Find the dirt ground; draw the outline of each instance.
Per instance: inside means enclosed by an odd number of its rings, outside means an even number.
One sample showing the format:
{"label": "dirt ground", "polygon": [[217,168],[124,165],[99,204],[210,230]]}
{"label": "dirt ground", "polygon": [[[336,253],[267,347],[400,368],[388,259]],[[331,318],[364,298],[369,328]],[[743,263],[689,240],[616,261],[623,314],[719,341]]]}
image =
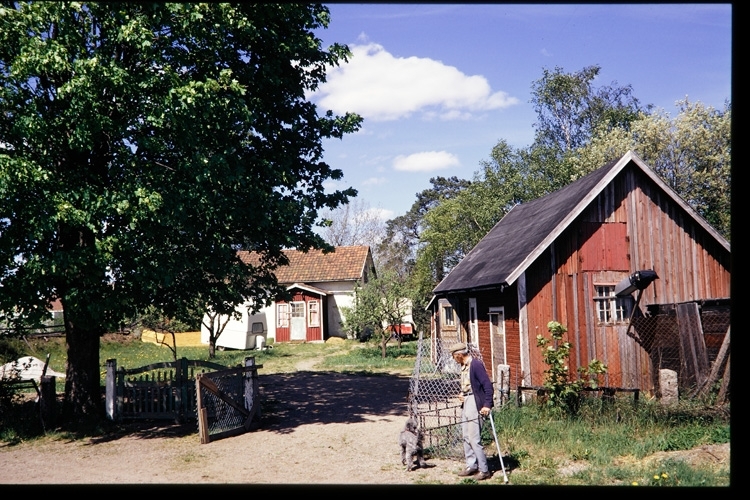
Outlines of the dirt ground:
{"label": "dirt ground", "polygon": [[[296,373],[258,375],[264,411],[259,428],[245,434],[200,445],[196,424],[189,426],[135,424],[118,435],[75,441],[44,439],[13,445],[0,444],[0,483],[20,485],[93,484],[181,484],[362,485],[457,484],[461,481],[455,474],[463,466],[459,461],[428,459],[429,468],[407,471],[401,464],[397,437],[406,419],[406,400],[409,384],[408,377],[392,375],[360,376],[309,371],[306,366],[299,366]],[[728,445],[690,451],[696,460],[729,460],[729,449]],[[489,483],[503,484],[502,471],[497,471]]]}
{"label": "dirt ground", "polygon": [[201,445],[196,426],[158,425],[134,425],[120,435],[74,441],[45,439],[11,446],[0,444],[0,484],[54,484],[173,483],[186,484],[209,483],[302,484],[397,484],[458,482],[454,473],[462,464],[452,461],[429,460],[431,468],[408,472],[401,464],[397,439],[406,417],[406,399],[409,381],[403,376],[379,375],[368,377],[301,370],[294,373],[266,375],[258,374],[264,410],[259,428],[245,434]]}

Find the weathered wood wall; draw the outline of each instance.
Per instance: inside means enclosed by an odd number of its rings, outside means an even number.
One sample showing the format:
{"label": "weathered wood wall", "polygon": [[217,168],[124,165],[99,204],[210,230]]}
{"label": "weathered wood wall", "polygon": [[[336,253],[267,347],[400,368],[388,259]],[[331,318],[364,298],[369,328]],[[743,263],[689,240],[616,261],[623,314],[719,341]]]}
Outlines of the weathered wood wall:
{"label": "weathered wood wall", "polygon": [[642,294],[640,308],[644,310],[649,304],[687,302],[702,299],[730,297],[729,252],[657,187],[647,176],[633,169],[625,169],[527,271],[528,335],[530,342],[530,371],[533,385],[543,382],[544,365],[535,343],[537,333],[546,334],[547,321],[556,320],[568,327],[568,340],[574,343],[570,361],[572,371],[596,358],[608,365],[609,371],[603,381],[608,386],[638,387],[644,390],[653,390],[653,376],[647,352],[626,334],[628,324],[599,325],[593,300],[595,284],[615,284],[637,270],[653,269],[659,277]]}

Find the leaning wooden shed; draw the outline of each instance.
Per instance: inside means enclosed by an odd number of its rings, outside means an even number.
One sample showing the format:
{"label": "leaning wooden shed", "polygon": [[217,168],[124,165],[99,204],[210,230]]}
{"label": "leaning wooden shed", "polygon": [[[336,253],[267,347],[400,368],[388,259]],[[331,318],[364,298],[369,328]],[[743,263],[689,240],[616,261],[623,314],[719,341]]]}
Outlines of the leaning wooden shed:
{"label": "leaning wooden shed", "polygon": [[[433,337],[476,343],[495,382],[499,365],[509,365],[511,386],[542,386],[546,367],[536,344],[536,335],[548,336],[547,323],[553,319],[568,327],[567,338],[573,345],[570,362],[572,372],[596,358],[609,367],[601,382],[607,386],[656,391],[658,364],[629,329],[631,315],[644,318],[657,305],[704,302],[710,299],[728,299],[730,295],[730,244],[631,151],[552,194],[512,208],[434,289],[431,304]],[[659,277],[643,290],[637,306],[633,296],[616,297],[615,286],[639,270],[652,270]]]}

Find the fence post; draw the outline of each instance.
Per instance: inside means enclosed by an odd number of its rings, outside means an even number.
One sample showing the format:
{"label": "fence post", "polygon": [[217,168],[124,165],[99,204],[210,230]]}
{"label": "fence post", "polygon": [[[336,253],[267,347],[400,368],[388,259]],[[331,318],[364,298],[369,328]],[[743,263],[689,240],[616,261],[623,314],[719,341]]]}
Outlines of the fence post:
{"label": "fence post", "polygon": [[177,383],[178,385],[177,391],[176,412],[176,423],[183,423],[186,417],[185,414],[189,405],[187,404],[188,394],[187,384],[190,383],[188,375],[188,359],[185,357],[179,359],[175,366]]}
{"label": "fence post", "polygon": [[105,408],[107,417],[111,420],[117,420],[118,415],[117,412],[117,364],[116,359],[108,359],[106,362],[105,396]]}
{"label": "fence post", "polygon": [[56,377],[46,375],[41,377],[40,382],[40,415],[42,424],[44,429],[52,428],[56,425],[57,411]]}
{"label": "fence post", "polygon": [[244,371],[243,375],[244,381],[244,390],[245,408],[251,412],[251,417],[247,422],[248,427],[252,420],[261,417],[261,411],[259,401],[259,393],[257,380],[258,376],[257,372],[255,357],[245,357],[245,367],[254,369]]}
{"label": "fence post", "polygon": [[510,396],[510,384],[509,375],[510,365],[504,364],[497,364],[497,380],[498,380],[496,389],[497,393],[496,397],[498,406],[501,406],[507,402]]}

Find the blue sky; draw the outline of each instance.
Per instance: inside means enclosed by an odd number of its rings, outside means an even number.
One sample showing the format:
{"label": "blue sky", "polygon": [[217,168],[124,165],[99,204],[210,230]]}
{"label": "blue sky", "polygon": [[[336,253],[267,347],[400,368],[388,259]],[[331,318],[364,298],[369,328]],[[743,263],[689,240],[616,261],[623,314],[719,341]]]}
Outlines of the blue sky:
{"label": "blue sky", "polygon": [[686,97],[721,110],[731,96],[732,4],[617,4],[327,4],[331,14],[330,28],[317,32],[325,47],[335,42],[348,45],[354,54],[348,63],[328,72],[328,80],[311,98],[322,111],[355,112],[365,117],[361,130],[342,139],[324,141],[326,163],[345,172],[343,181],[328,184],[330,188],[355,187],[360,201],[387,220],[408,211],[419,192],[430,187],[429,178],[439,176],[471,179],[500,138],[517,148],[531,145],[535,114],[529,101],[532,83],[542,77],[543,68],[573,72],[594,64],[602,68],[595,85],[630,85],[641,104],[652,104],[674,116],[679,112],[675,104]]}

